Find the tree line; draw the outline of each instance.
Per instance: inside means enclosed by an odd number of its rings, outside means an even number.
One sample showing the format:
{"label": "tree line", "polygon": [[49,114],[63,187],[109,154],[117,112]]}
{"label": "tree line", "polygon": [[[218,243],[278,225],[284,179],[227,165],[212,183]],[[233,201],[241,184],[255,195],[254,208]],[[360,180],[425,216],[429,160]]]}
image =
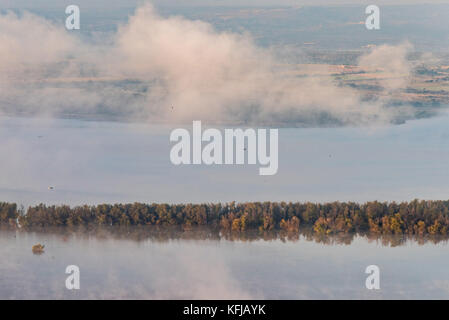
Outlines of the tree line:
{"label": "tree line", "polygon": [[449,233],[449,201],[434,201],[414,200],[410,202],[381,202],[375,201],[362,204],[351,202],[311,203],[264,202],[201,204],[146,204],[142,203],[124,204],[103,204],[92,206],[85,205],[72,207],[64,205],[56,206],[49,206],[42,204],[31,206],[26,210],[19,208],[16,204],[0,203],[0,224],[17,225],[25,228],[32,227],[67,226],[181,226],[185,229],[197,226],[208,226],[235,233],[256,230],[262,231],[281,230],[290,233],[298,233],[300,229],[311,229],[315,234],[324,235],[343,233],[357,233],[425,235],[445,235]]}

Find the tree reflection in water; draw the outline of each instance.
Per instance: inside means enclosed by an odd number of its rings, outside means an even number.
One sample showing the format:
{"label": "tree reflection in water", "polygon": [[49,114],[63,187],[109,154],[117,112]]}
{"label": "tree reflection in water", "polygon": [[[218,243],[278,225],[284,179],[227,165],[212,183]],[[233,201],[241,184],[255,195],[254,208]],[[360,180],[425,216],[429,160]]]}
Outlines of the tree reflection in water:
{"label": "tree reflection in water", "polygon": [[283,230],[259,231],[261,230],[247,230],[243,232],[224,231],[218,228],[204,227],[160,226],[107,226],[85,227],[76,226],[78,227],[37,227],[22,229],[7,227],[0,228],[0,232],[3,230],[15,230],[22,233],[32,232],[38,234],[50,234],[60,237],[62,241],[69,241],[71,237],[75,237],[79,239],[88,239],[93,237],[97,239],[101,239],[130,240],[140,242],[150,240],[153,242],[167,242],[175,240],[189,240],[194,241],[209,240],[218,241],[222,240],[246,242],[259,241],[274,241],[278,240],[285,243],[287,242],[310,241],[325,245],[350,245],[356,238],[360,237],[367,240],[369,243],[376,242],[382,246],[393,247],[404,245],[409,242],[413,242],[419,245],[423,245],[429,243],[435,244],[448,242],[449,236],[443,235],[428,235],[424,236],[410,235],[376,234],[367,232],[365,233],[338,233],[325,235],[315,233],[313,229],[309,228],[300,230],[296,232],[290,232]]}

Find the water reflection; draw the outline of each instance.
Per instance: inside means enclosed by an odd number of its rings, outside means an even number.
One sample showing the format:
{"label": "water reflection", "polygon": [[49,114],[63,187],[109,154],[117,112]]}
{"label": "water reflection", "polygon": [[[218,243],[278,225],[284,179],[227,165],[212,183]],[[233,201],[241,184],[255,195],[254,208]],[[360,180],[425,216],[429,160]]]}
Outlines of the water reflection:
{"label": "water reflection", "polygon": [[[250,230],[242,232],[225,231],[219,228],[205,227],[194,227],[174,226],[170,227],[150,226],[96,226],[90,227],[78,226],[76,227],[35,227],[24,230],[18,229],[19,232],[30,232],[38,234],[51,234],[57,236],[65,242],[71,237],[79,239],[88,239],[93,237],[100,239],[132,240],[139,242],[149,241],[162,243],[174,240],[213,240],[218,241],[222,240],[231,241],[249,242],[256,241],[279,241],[283,243],[287,242],[312,241],[319,244],[328,245],[349,245],[356,239],[365,239],[368,243],[374,242],[383,246],[393,247],[410,244],[423,245],[427,243],[436,244],[447,244],[449,239],[449,235],[431,235],[427,234],[423,236],[413,235],[406,235],[362,233],[341,233],[325,235],[315,233],[312,228],[303,228],[298,232],[288,232],[284,230],[272,230],[268,231]],[[17,229],[10,227],[0,227],[0,231],[12,231]]]}
{"label": "water reflection", "polygon": [[[73,229],[65,228],[24,230],[0,229],[0,299],[240,299],[342,299],[449,298],[449,253],[447,239],[383,236],[379,238],[366,235],[343,234],[326,237],[319,237],[308,231],[290,235],[280,232],[269,232],[221,233],[217,230],[205,228],[185,230],[177,228],[139,227],[120,228],[116,227],[104,227],[92,229]],[[365,267],[372,264],[378,265],[381,271],[381,290],[366,290],[365,285]],[[65,270],[68,265],[79,266],[81,274],[81,290],[67,290],[65,286],[66,277]],[[41,255],[33,255],[32,246],[39,243],[45,246],[45,252]]]}

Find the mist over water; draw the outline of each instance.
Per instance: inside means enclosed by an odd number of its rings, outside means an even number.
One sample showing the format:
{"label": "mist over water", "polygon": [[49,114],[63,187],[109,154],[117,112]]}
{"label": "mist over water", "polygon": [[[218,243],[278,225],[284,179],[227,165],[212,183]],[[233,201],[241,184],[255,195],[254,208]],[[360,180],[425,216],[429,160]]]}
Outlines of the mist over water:
{"label": "mist over water", "polygon": [[[337,201],[409,201],[416,198],[446,200],[449,193],[449,120],[444,103],[392,99],[409,90],[417,66],[440,66],[449,49],[447,34],[449,6],[405,6],[382,8],[382,31],[370,33],[363,27],[364,9],[358,6],[340,7],[250,8],[185,8],[117,0],[104,10],[106,3],[81,1],[82,30],[74,33],[64,29],[64,5],[55,0],[38,2],[0,0],[0,200],[24,205],[127,203],[194,203],[266,201],[322,202]],[[118,235],[107,231],[43,230],[0,230],[0,299],[381,299],[449,299],[448,240],[428,241],[392,237],[387,241],[350,234],[339,240],[313,239],[302,234],[296,238],[210,235],[203,237],[200,232],[163,237],[142,236],[131,227]],[[173,165],[170,160],[170,131],[181,126],[191,131],[192,120],[201,120],[205,128],[283,127],[279,131],[279,170],[275,176],[259,176],[259,165]],[[336,80],[335,71],[343,79],[346,75],[340,63],[377,79],[369,98],[356,89],[358,82],[347,85]],[[381,291],[365,289],[365,267],[374,264],[381,269]],[[65,288],[66,266],[75,264],[81,268],[81,289],[70,291]],[[433,78],[421,78],[424,84],[432,83],[431,89],[414,88],[416,96],[440,94],[446,89]],[[45,253],[33,255],[31,247],[38,243],[45,245]],[[430,68],[420,72],[441,72]]]}
{"label": "mist over water", "polygon": [[[175,239],[162,241],[152,238],[137,240],[126,240],[126,234],[119,239],[108,234],[84,235],[80,232],[46,233],[2,230],[0,234],[0,255],[5,258],[0,265],[0,299],[264,299],[352,299],[356,298],[373,299],[385,298],[390,299],[444,299],[449,297],[447,264],[449,259],[447,242],[419,245],[412,240],[398,247],[383,246],[380,242],[356,237],[350,245],[339,244],[327,245],[306,240],[303,236],[297,241],[287,242],[258,240],[252,241],[204,240]],[[372,264],[379,265],[381,272],[381,290],[370,291],[365,289],[365,267]],[[77,265],[80,269],[80,290],[66,290],[65,285],[65,268],[69,265]],[[45,253],[41,255],[32,255],[31,246],[37,243],[45,244]]]}
{"label": "mist over water", "polygon": [[[162,15],[149,2],[136,8],[127,20],[115,23],[115,30],[88,40],[76,33],[66,31],[63,24],[34,13],[6,11],[0,15],[0,52],[3,57],[0,63],[0,112],[10,115],[42,115],[113,118],[123,120],[143,120],[147,122],[184,123],[199,119],[215,123],[290,126],[321,126],[382,124],[416,117],[417,112],[407,103],[391,107],[390,94],[407,88],[414,65],[429,62],[429,54],[410,65],[408,57],[414,50],[413,44],[405,37],[362,51],[360,59],[352,62],[362,68],[370,68],[388,79],[378,81],[379,90],[389,93],[379,98],[367,100],[363,94],[352,87],[339,85],[332,76],[333,72],[328,67],[311,64],[303,65],[304,61],[289,62],[279,58],[279,54],[290,49],[285,45],[273,48],[258,45],[251,33],[217,29],[212,23],[179,15]],[[295,52],[300,56],[302,50],[298,48]]]}

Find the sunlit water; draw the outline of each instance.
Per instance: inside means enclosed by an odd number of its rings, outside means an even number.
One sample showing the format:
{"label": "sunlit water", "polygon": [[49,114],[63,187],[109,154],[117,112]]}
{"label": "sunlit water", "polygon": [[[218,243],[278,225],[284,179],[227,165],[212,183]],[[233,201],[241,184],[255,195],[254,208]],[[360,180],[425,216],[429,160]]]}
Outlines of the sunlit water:
{"label": "sunlit water", "polygon": [[[340,244],[328,245],[306,240],[302,236],[298,241],[262,240],[253,241],[205,240],[143,238],[139,240],[119,239],[108,234],[86,235],[67,232],[61,234],[6,231],[0,231],[0,299],[224,299],[375,299],[418,298],[449,299],[449,250],[447,242],[418,244],[413,240],[399,246],[383,246],[380,241],[369,241],[364,238],[356,237],[350,245]],[[380,267],[380,290],[368,290],[365,286],[365,268],[372,263]],[[66,290],[65,281],[68,276],[65,272],[67,265],[77,265],[80,269],[80,290]],[[45,254],[33,255],[31,248],[36,243],[45,244]]]}

